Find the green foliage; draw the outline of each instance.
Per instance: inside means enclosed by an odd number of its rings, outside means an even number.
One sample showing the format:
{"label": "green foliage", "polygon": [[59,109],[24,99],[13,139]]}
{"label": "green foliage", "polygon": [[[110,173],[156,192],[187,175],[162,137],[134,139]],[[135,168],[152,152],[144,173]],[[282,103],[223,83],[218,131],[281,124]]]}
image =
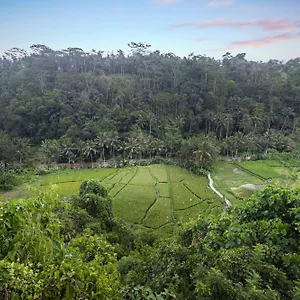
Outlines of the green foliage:
{"label": "green foliage", "polygon": [[119,278],[114,250],[110,244],[101,236],[95,236],[88,232],[84,233],[73,238],[68,238],[68,242],[64,242],[64,235],[71,233],[67,228],[63,228],[62,224],[66,225],[66,214],[61,213],[68,209],[68,203],[55,199],[51,194],[43,194],[27,200],[13,200],[9,202],[0,202],[0,218],[1,222],[0,233],[1,242],[0,261],[0,292],[7,295],[12,299],[117,299],[118,295]]}
{"label": "green foliage", "polygon": [[259,176],[263,179],[275,178],[281,176],[275,170],[264,163],[264,161],[246,161],[248,162],[244,162],[238,163],[238,167],[239,166],[247,171],[247,170],[250,172]]}
{"label": "green foliage", "polygon": [[[186,165],[196,165],[204,169],[210,169],[220,151],[224,155],[231,156],[268,153],[267,151],[292,152],[299,143],[299,106],[297,100],[299,96],[299,58],[283,63],[272,59],[268,63],[248,61],[243,52],[234,56],[225,54],[222,61],[204,56],[191,54],[181,58],[172,53],[151,52],[146,44],[131,42],[132,51],[128,56],[121,50],[114,54],[103,55],[103,51],[93,51],[87,54],[81,48],[69,48],[57,51],[43,45],[33,45],[30,53],[18,48],[9,49],[0,60],[0,100],[1,104],[0,121],[0,162],[28,164],[40,159],[45,163],[59,162],[68,163],[69,169],[73,163],[88,164],[93,168],[98,159],[104,167],[108,158],[121,160],[143,159],[140,164],[145,164],[154,157],[161,157],[155,161],[161,162],[162,157],[179,159]],[[44,157],[39,156],[38,146]]]}
{"label": "green foliage", "polygon": [[[52,181],[56,185],[52,187],[53,191],[62,196],[67,197],[77,192],[79,188],[79,197],[73,197],[74,204],[81,209],[87,210],[90,216],[101,219],[100,215],[107,217],[102,205],[103,198],[107,199],[107,196],[100,198],[94,194],[107,195],[106,188],[112,200],[113,215],[130,223],[141,224],[147,227],[156,228],[160,228],[163,232],[164,224],[175,221],[173,215],[176,209],[176,218],[179,220],[189,220],[195,218],[201,213],[218,213],[222,208],[222,203],[208,187],[208,181],[205,177],[196,175],[178,166],[151,165],[149,166],[128,167],[119,169],[102,168],[100,169],[78,170],[67,170],[54,172],[43,177],[41,181],[42,186],[42,190],[48,190]],[[82,183],[80,189],[79,186],[85,177],[90,179]],[[170,190],[170,186],[174,186],[174,190]]]}
{"label": "green foliage", "polygon": [[19,182],[18,178],[14,175],[10,173],[2,172],[0,170],[0,191],[6,191],[10,190],[19,183]]}
{"label": "green foliage", "polygon": [[181,299],[295,299],[298,294],[300,262],[298,251],[300,245],[299,234],[299,223],[300,191],[269,187],[253,195],[247,202],[233,210],[231,214],[224,214],[219,218],[202,216],[188,224],[184,225],[175,239],[158,243],[155,248],[144,247],[138,255],[131,256],[130,260],[122,259],[122,267],[120,271],[129,289],[135,286],[148,287],[157,293],[163,292],[166,288]]}
{"label": "green foliage", "polygon": [[[112,225],[113,218],[112,209],[112,202],[108,195],[107,190],[103,187],[99,181],[95,180],[87,180],[82,182],[79,189],[79,197],[73,197],[73,203],[80,208],[86,210],[89,215],[93,218],[97,218],[97,224],[99,223],[102,228],[109,229]],[[92,224],[89,225],[92,226]]]}
{"label": "green foliage", "polygon": [[82,182],[82,183],[79,190],[79,196],[81,197],[87,194],[93,194],[97,195],[101,197],[107,197],[108,194],[106,189],[102,186],[100,182],[96,180],[86,180]]}

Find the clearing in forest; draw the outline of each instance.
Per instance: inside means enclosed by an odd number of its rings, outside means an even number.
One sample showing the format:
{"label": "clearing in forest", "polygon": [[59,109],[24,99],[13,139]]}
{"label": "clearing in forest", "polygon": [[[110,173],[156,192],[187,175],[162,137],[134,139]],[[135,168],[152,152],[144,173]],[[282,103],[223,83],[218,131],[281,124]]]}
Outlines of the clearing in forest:
{"label": "clearing in forest", "polygon": [[269,184],[278,184],[284,187],[289,187],[291,188],[300,187],[299,175],[300,168],[298,164],[285,163],[284,161],[274,160],[258,160],[256,161],[234,162],[220,161],[214,166],[214,170],[212,173],[212,177],[214,181],[214,186],[229,200],[234,203],[242,199],[250,196],[254,192],[264,187]]}
{"label": "clearing in forest", "polygon": [[188,171],[179,167],[162,165],[149,165],[151,166],[128,167],[120,169],[101,169],[79,170],[66,170],[47,175],[43,177],[40,184],[42,189],[49,189],[54,185],[55,192],[63,196],[67,196],[78,193],[79,187],[82,181],[86,179],[98,179],[108,189],[109,193],[113,200],[113,211],[115,216],[133,224],[139,224],[147,228],[158,229],[162,229],[178,222],[188,221],[195,218],[200,214],[217,213],[223,210],[223,202],[209,189],[207,178],[195,175]]}

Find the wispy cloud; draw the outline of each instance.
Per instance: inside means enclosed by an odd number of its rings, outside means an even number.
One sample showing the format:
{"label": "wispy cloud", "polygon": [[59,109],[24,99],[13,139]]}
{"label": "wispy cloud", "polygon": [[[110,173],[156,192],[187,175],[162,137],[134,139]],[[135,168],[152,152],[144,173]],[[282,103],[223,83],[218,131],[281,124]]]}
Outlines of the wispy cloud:
{"label": "wispy cloud", "polygon": [[300,39],[300,32],[292,34],[289,33],[285,33],[274,36],[269,36],[257,39],[242,41],[235,41],[231,43],[232,46],[237,47],[245,46],[256,47],[261,47],[267,45],[276,44],[286,42],[288,41]]}
{"label": "wispy cloud", "polygon": [[214,7],[225,6],[230,5],[234,3],[234,0],[212,0],[212,1],[208,3],[208,6]]}
{"label": "wispy cloud", "polygon": [[248,47],[257,48],[262,47],[268,45],[278,44],[294,40],[296,40],[300,39],[300,32],[296,33],[285,33],[273,36],[268,36],[256,39],[240,41],[234,41],[227,47],[214,49],[206,50],[209,51],[216,51],[220,52],[221,51],[225,51],[237,49],[243,47]]}
{"label": "wispy cloud", "polygon": [[293,22],[282,19],[271,19],[253,20],[242,22],[236,22],[228,21],[224,19],[216,19],[209,21],[189,22],[185,22],[174,24],[169,25],[169,29],[174,29],[186,27],[192,27],[202,29],[200,28],[225,27],[231,28],[242,29],[252,27],[258,27],[265,31],[282,30],[290,30],[296,27],[300,27],[298,22]]}
{"label": "wispy cloud", "polygon": [[170,4],[175,2],[178,0],[153,0],[154,3],[166,4]]}
{"label": "wispy cloud", "polygon": [[234,26],[241,28],[245,28],[255,26],[259,27],[266,31],[279,30],[289,30],[297,26],[297,23],[284,20],[285,19],[271,19],[267,20],[251,20],[246,22],[238,23]]}

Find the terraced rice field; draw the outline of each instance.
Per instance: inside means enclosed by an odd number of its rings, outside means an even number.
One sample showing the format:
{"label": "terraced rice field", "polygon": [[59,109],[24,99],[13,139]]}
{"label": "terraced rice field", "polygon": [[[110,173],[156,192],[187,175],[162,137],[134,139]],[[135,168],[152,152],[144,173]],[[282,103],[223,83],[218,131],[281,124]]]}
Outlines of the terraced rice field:
{"label": "terraced rice field", "polygon": [[255,191],[264,187],[269,184],[277,184],[284,187],[289,187],[291,188],[300,187],[300,163],[287,164],[283,161],[273,160],[259,160],[255,161],[236,162],[220,161],[214,166],[214,170],[212,173],[212,179],[213,177],[215,187],[227,198],[232,202],[235,203],[242,199],[250,196]]}
{"label": "terraced rice field", "polygon": [[218,213],[222,211],[224,203],[209,189],[207,178],[195,175],[186,170],[179,167],[160,165],[150,165],[152,166],[131,167],[119,169],[70,170],[61,171],[56,173],[44,176],[40,181],[41,189],[45,189],[54,188],[57,193],[63,196],[67,196],[78,193],[79,187],[81,183],[84,179],[98,179],[108,189],[109,193],[113,200],[113,211],[115,216],[133,224],[139,224],[147,228],[160,229],[167,227],[179,221],[184,222],[195,218],[200,214]]}

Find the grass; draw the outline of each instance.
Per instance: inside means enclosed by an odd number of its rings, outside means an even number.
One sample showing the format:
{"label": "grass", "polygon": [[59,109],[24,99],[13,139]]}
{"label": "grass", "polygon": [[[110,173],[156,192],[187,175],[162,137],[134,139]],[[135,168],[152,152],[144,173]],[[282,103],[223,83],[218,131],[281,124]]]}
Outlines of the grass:
{"label": "grass", "polygon": [[[110,190],[109,189],[109,194],[111,197],[115,197],[116,195],[117,194],[123,189],[125,188],[126,184],[121,184],[121,183],[119,184],[114,184]],[[106,182],[104,185],[105,187]]]}
{"label": "grass", "polygon": [[267,164],[266,165],[266,161],[262,160],[260,161],[249,161],[237,163],[237,165],[246,170],[252,173],[261,177],[266,180],[268,179],[275,178],[279,178],[281,175],[275,171],[275,169]]}
{"label": "grass", "polygon": [[172,185],[173,199],[174,211],[179,210],[186,209],[199,203],[203,200],[189,191],[182,183],[178,182],[173,182]]}
{"label": "grass", "polygon": [[182,222],[188,222],[199,217],[199,216],[203,216],[209,214],[220,214],[224,208],[221,202],[222,201],[216,201],[213,205],[208,202],[204,202],[198,205],[188,208],[184,210],[175,211],[175,217],[177,221]]}
{"label": "grass", "polygon": [[192,179],[197,179],[201,178],[201,177],[194,174],[185,169],[175,166],[171,166],[169,167],[170,171],[170,178],[172,183],[175,182],[179,182],[184,180],[187,179],[191,180]]}
{"label": "grass", "polygon": [[119,169],[115,172],[110,175],[110,176],[105,177],[103,181],[106,182],[108,182],[114,184],[120,183],[125,176],[130,173],[131,170],[127,168],[123,168],[125,169]]}
{"label": "grass", "polygon": [[269,184],[277,184],[286,187],[292,187],[290,188],[300,187],[300,177],[295,168],[287,167],[284,161],[274,160],[267,160],[249,161],[237,163],[233,163],[224,161],[221,161],[216,164],[212,173],[212,177],[214,181],[214,186],[228,199],[232,202],[236,203],[249,196],[256,190],[264,187]]}
{"label": "grass", "polygon": [[137,173],[130,183],[130,184],[134,185],[145,186],[152,186],[156,183],[154,178],[151,175],[148,167],[137,167]]}
{"label": "grass", "polygon": [[159,198],[149,210],[145,219],[143,223],[144,223],[145,226],[157,229],[166,224],[172,221],[171,210],[170,198]]}
{"label": "grass", "polygon": [[149,168],[150,172],[156,177],[160,184],[161,183],[167,183],[168,181],[167,173],[165,168],[160,165],[156,165],[158,164],[154,165],[150,165]]}
{"label": "grass", "polygon": [[65,197],[70,196],[76,191],[75,195],[76,194],[78,194],[79,188],[81,184],[81,182],[64,182],[62,183],[50,185],[46,185],[42,186],[40,190],[43,191],[47,191],[51,190],[58,195]]}
{"label": "grass", "polygon": [[43,186],[43,185],[47,185],[68,182],[75,182],[82,181],[88,179],[97,179],[101,181],[106,177],[116,172],[118,170],[114,169],[88,169],[84,170],[64,170],[56,172],[52,174],[47,175],[43,177],[40,184]]}
{"label": "grass", "polygon": [[214,186],[228,199],[233,203],[238,202],[241,197],[248,196],[244,192],[242,186],[248,184],[252,184],[256,186],[264,184],[264,181],[256,176],[249,173],[239,168],[235,165],[229,162],[223,161],[219,161],[214,167],[214,169],[212,173],[212,177],[214,181]]}
{"label": "grass", "polygon": [[208,184],[207,178],[203,177],[199,177],[201,178],[193,179],[186,179],[182,181],[183,185],[187,188],[194,194],[200,198],[203,199],[213,199],[216,197],[214,192],[210,189],[207,188]]}
{"label": "grass", "polygon": [[200,213],[217,212],[214,208],[219,207],[221,202],[217,197],[208,187],[208,182],[207,178],[195,175],[188,171],[177,166],[155,165],[148,166],[130,167],[119,169],[103,169],[64,170],[49,174],[39,178],[32,186],[42,191],[52,189],[54,193],[66,197],[78,193],[81,182],[86,179],[98,179],[108,189],[109,193],[113,200],[113,212],[115,216],[122,219],[135,226],[141,226],[152,229],[160,233],[165,231],[172,232],[175,225],[174,215],[179,219],[189,219],[196,216]]}
{"label": "grass", "polygon": [[168,197],[168,198],[170,197],[169,190],[169,184],[167,183],[159,183],[158,186],[158,193],[160,197]]}
{"label": "grass", "polygon": [[126,221],[132,223],[141,223],[148,209],[155,200],[156,196],[154,186],[144,186],[143,188],[130,186],[128,185],[113,199],[113,211],[114,215],[125,220]]}

